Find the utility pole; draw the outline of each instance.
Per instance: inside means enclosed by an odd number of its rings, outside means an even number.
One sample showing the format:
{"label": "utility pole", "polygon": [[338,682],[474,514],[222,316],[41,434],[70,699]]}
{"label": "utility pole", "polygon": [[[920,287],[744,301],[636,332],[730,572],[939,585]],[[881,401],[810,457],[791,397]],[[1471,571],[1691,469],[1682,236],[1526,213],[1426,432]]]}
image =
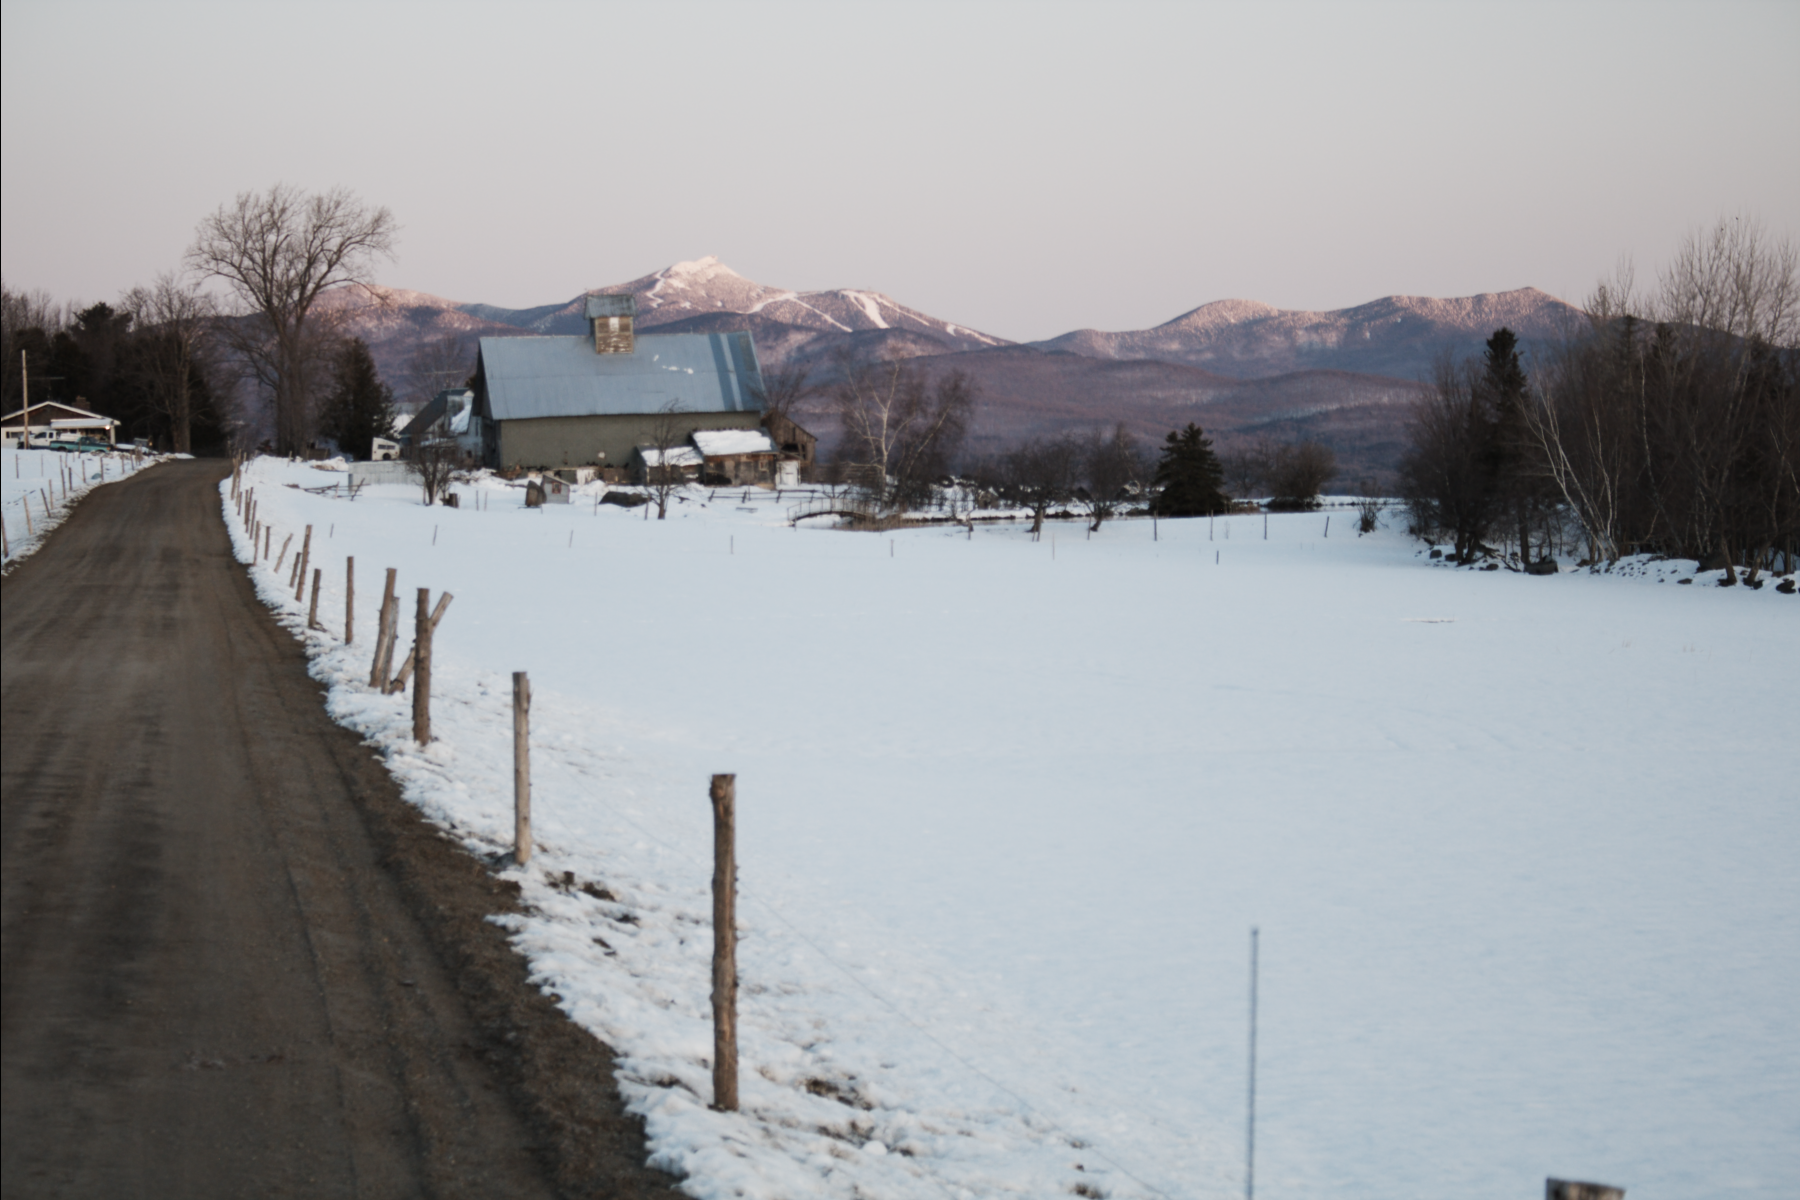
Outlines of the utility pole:
{"label": "utility pole", "polygon": [[1251,935],[1250,976],[1250,1003],[1247,1114],[1245,1200],[1254,1200],[1254,1173],[1257,1036],[1259,929],[1252,926]]}

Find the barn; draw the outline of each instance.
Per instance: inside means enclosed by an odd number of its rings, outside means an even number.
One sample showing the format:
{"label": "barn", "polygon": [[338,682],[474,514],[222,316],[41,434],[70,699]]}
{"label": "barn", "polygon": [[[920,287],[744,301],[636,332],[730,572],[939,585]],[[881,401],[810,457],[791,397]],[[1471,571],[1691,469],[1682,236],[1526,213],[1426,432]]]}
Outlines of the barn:
{"label": "barn", "polygon": [[481,338],[475,375],[471,435],[479,440],[481,462],[493,468],[548,468],[583,465],[630,467],[637,447],[669,442],[666,422],[675,422],[682,440],[698,431],[760,429],[765,388],[753,341],[749,332],[635,334],[635,297],[592,294],[586,301],[589,335]]}

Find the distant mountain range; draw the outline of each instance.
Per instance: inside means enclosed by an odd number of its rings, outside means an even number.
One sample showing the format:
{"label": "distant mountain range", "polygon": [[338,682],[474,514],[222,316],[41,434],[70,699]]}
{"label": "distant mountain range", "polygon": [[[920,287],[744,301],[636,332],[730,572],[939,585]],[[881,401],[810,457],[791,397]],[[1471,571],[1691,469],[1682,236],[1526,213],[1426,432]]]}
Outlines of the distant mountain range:
{"label": "distant mountain range", "polygon": [[[593,292],[637,296],[639,329],[645,332],[751,331],[766,368],[808,363],[817,378],[828,378],[835,353],[907,352],[933,371],[963,370],[980,384],[984,398],[970,449],[989,452],[1023,436],[1125,422],[1143,437],[1158,439],[1169,429],[1196,420],[1224,445],[1263,433],[1283,440],[1316,436],[1338,450],[1340,486],[1390,476],[1404,448],[1404,415],[1440,354],[1475,355],[1496,328],[1508,326],[1529,346],[1557,337],[1579,318],[1579,310],[1533,288],[1453,299],[1392,296],[1352,308],[1325,312],[1283,310],[1252,301],[1226,300],[1204,305],[1152,329],[1121,332],[1078,330],[1039,342],[1015,343],[908,308],[878,292],[848,289],[802,292],[757,285],[709,256]],[[586,332],[583,293],[563,303],[524,309],[460,302],[402,289],[376,288],[370,296],[347,291],[330,294],[354,332],[368,341],[385,376],[404,395],[418,347],[457,338],[471,363],[476,338]],[[812,421],[829,434],[827,415],[816,405]]]}

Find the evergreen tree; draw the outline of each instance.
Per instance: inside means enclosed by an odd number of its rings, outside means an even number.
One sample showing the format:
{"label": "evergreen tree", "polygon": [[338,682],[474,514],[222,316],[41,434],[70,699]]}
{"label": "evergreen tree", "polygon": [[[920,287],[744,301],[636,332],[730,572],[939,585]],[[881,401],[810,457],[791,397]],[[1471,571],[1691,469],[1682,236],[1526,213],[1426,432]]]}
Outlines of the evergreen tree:
{"label": "evergreen tree", "polygon": [[336,441],[340,451],[368,460],[372,453],[372,440],[376,437],[391,437],[395,413],[392,389],[381,380],[367,345],[361,338],[347,341],[337,355],[333,369],[332,388],[320,417],[320,432]]}
{"label": "evergreen tree", "polygon": [[1191,421],[1183,430],[1172,431],[1166,436],[1154,477],[1154,484],[1159,489],[1153,508],[1161,516],[1195,516],[1229,511],[1230,503],[1223,490],[1223,469],[1202,429]]}
{"label": "evergreen tree", "polygon": [[1489,407],[1493,441],[1490,457],[1498,503],[1508,509],[1522,563],[1530,564],[1530,531],[1532,522],[1550,499],[1536,469],[1537,454],[1531,443],[1526,419],[1527,379],[1520,360],[1516,335],[1503,326],[1487,341],[1483,367],[1483,395]]}

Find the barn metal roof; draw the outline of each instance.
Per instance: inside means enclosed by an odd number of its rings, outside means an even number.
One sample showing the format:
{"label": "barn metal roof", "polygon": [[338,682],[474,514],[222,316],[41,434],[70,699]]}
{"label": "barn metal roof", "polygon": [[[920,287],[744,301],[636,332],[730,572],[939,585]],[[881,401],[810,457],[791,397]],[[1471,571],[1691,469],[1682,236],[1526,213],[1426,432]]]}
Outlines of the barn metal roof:
{"label": "barn metal roof", "polygon": [[705,334],[638,334],[632,354],[596,354],[592,338],[580,336],[480,338],[480,359],[487,386],[489,414],[493,420],[657,413],[672,403],[689,412],[761,411],[762,378],[752,339],[748,331]]}

